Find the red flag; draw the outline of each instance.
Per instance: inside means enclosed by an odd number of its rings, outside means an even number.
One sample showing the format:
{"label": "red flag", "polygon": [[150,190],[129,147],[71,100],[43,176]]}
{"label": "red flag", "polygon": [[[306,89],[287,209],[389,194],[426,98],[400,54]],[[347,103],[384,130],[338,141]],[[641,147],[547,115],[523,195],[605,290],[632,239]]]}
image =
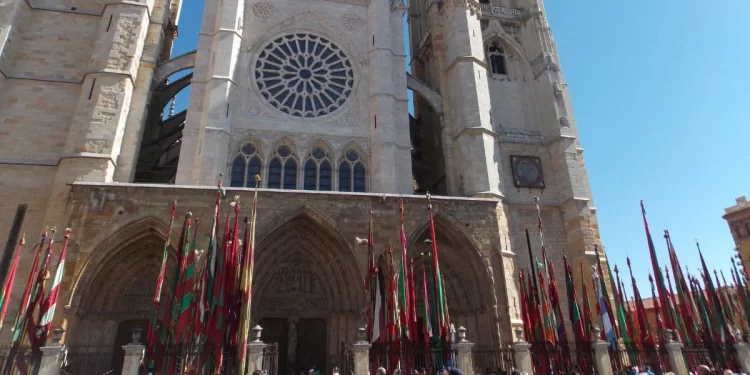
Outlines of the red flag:
{"label": "red flag", "polygon": [[5,281],[0,299],[0,331],[2,330],[3,324],[9,303],[10,305],[11,294],[17,270],[18,265],[25,241],[25,236],[22,236],[17,247],[16,252],[7,280]]}
{"label": "red flag", "polygon": [[438,336],[443,340],[447,342],[447,339],[450,334],[446,328],[450,325],[446,318],[447,316],[446,307],[444,301],[444,288],[442,280],[442,276],[440,270],[438,256],[438,249],[436,237],[436,233],[430,198],[428,193],[428,211],[430,227],[430,231],[432,250],[431,254],[432,260],[432,266],[435,297],[436,325],[438,326],[433,328],[438,330]]}
{"label": "red flag", "polygon": [[374,253],[373,215],[371,207],[369,211],[369,221],[367,243],[367,253],[368,267],[364,282],[366,292],[368,297],[365,311],[365,315],[367,320],[367,338],[368,342],[373,342],[375,338],[380,336],[379,332],[374,329],[375,322],[378,312],[374,310],[374,307],[378,297],[377,292],[377,269],[375,264]]}
{"label": "red flag", "polygon": [[66,255],[71,231],[70,229],[66,229],[62,248],[57,267],[49,295],[42,305],[40,312],[41,316],[37,329],[36,338],[40,345],[45,345],[46,343],[48,333],[49,333],[54,316],[61,283],[64,272]]}
{"label": "red flag", "polygon": [[674,330],[675,326],[674,322],[670,313],[668,310],[668,306],[666,298],[667,293],[660,267],[657,258],[654,244],[653,243],[649,228],[643,201],[640,202],[642,211],[642,215],[652,264],[654,275],[656,278],[656,286],[661,304],[660,303],[661,316],[666,317],[667,328]]}

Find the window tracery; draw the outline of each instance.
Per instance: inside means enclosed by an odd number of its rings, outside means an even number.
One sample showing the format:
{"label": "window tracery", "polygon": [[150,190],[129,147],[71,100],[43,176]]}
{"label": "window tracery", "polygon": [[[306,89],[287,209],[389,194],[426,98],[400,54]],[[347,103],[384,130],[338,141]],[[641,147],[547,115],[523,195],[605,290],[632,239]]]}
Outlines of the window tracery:
{"label": "window tracery", "polygon": [[366,192],[366,168],[358,152],[352,149],[348,149],[344,154],[339,164],[339,191],[360,192]]}
{"label": "window tracery", "polygon": [[273,156],[271,156],[268,168],[268,182],[267,187],[277,189],[297,189],[297,160],[291,147],[285,144],[281,144],[275,151]]}
{"label": "window tracery", "polygon": [[232,159],[230,175],[230,187],[255,187],[254,176],[261,174],[262,162],[258,149],[253,143],[249,142],[243,144],[236,156]]}
{"label": "window tracery", "polygon": [[304,166],[304,189],[307,190],[332,191],[332,186],[333,170],[329,155],[323,148],[316,147],[311,150],[306,159]]}
{"label": "window tracery", "polygon": [[488,50],[488,54],[491,70],[493,74],[506,75],[508,74],[507,69],[507,57],[505,49],[501,43],[495,42],[489,45]]}
{"label": "window tracery", "polygon": [[261,94],[272,106],[285,113],[297,117],[309,118],[321,116],[332,113],[341,107],[352,93],[354,84],[353,63],[340,48],[325,38],[307,33],[296,33],[277,38],[264,47],[255,65],[255,79]]}

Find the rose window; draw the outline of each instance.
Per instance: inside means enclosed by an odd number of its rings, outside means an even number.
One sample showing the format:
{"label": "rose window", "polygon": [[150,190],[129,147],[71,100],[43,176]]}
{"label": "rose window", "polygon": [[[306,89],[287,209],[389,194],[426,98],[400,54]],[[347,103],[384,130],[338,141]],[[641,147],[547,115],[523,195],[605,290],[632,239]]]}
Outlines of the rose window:
{"label": "rose window", "polygon": [[255,78],[261,94],[273,106],[284,113],[298,117],[310,118],[330,114],[342,106],[353,91],[354,77],[351,61],[341,49],[326,39],[315,35],[300,33],[280,37],[267,44],[262,50],[255,66]]}

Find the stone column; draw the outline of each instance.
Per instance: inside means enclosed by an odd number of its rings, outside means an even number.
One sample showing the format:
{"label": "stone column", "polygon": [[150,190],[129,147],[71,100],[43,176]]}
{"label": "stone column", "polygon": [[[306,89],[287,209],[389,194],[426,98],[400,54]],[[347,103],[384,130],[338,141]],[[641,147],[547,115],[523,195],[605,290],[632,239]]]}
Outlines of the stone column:
{"label": "stone column", "polygon": [[614,375],[609,354],[609,343],[600,339],[600,334],[601,330],[596,326],[592,331],[592,336],[593,340],[591,344],[594,355],[594,361],[597,375]]}
{"label": "stone column", "polygon": [[675,332],[671,330],[665,330],[665,336],[667,341],[665,345],[668,355],[670,367],[672,372],[677,375],[688,375],[688,370],[683,353],[683,346],[681,342],[673,340]]}
{"label": "stone column", "polygon": [[124,358],[122,371],[122,375],[138,375],[141,363],[143,359],[145,350],[145,346],[140,342],[142,330],[141,326],[136,326],[133,330],[131,343],[123,346],[122,347],[125,353]]}
{"label": "stone column", "polygon": [[533,368],[530,350],[531,344],[525,341],[523,335],[523,331],[519,326],[515,330],[517,341],[513,345],[513,349],[515,368],[523,373],[527,373],[529,375],[533,375]]}
{"label": "stone column", "polygon": [[455,345],[456,349],[456,354],[457,368],[462,369],[465,374],[473,374],[473,363],[472,350],[474,343],[468,341],[466,337],[466,327],[460,326],[457,331],[458,333],[458,339]]}
{"label": "stone column", "polygon": [[56,328],[53,333],[53,343],[47,346],[40,348],[42,355],[41,361],[37,375],[59,375],[61,371],[62,361],[64,357],[66,350],[65,346],[64,346],[59,343],[64,331],[62,328]]}
{"label": "stone column", "polygon": [[249,365],[247,371],[250,375],[256,370],[263,370],[263,352],[267,345],[261,341],[261,335],[262,329],[258,324],[252,328],[254,340],[247,345],[247,356]]}
{"label": "stone column", "polygon": [[[232,98],[243,94],[237,88],[237,70],[243,37],[245,0],[206,0],[198,40],[198,44],[189,100],[176,179],[177,184],[193,185],[197,184],[214,185],[219,173],[226,173],[232,127],[232,115],[234,108],[229,105],[236,103]],[[200,150],[216,150],[211,152]]]}
{"label": "stone column", "polygon": [[737,358],[740,365],[741,372],[750,374],[750,344],[744,341],[738,341],[734,343],[737,354]]}
{"label": "stone column", "polygon": [[371,344],[365,340],[365,328],[359,328],[357,334],[358,341],[353,345],[354,363],[354,375],[369,375],[369,352]]}

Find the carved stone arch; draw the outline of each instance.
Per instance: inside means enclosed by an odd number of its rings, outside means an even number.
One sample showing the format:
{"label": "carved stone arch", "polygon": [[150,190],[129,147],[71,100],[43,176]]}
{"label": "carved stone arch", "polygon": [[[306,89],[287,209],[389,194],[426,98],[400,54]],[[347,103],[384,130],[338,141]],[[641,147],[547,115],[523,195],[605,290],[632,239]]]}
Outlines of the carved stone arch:
{"label": "carved stone arch", "polygon": [[243,135],[235,138],[230,145],[228,159],[230,164],[233,157],[240,152],[240,149],[244,144],[249,143],[253,144],[257,148],[259,156],[260,154],[264,163],[266,157],[270,151],[269,147],[261,139],[250,133],[247,134]]}
{"label": "carved stone arch", "polygon": [[289,147],[292,151],[292,156],[293,154],[298,161],[300,157],[299,150],[297,144],[292,138],[289,134],[283,134],[273,142],[267,152],[265,160],[270,161],[270,158],[274,155],[279,146],[285,145]]}
{"label": "carved stone arch", "polygon": [[[272,312],[274,306],[269,306],[269,298],[273,298],[280,293],[293,297],[312,294],[312,301],[320,301],[320,304],[312,307],[320,309],[319,313],[353,313],[360,310],[362,303],[360,290],[357,286],[362,281],[362,272],[350,245],[346,242],[331,219],[307,205],[302,205],[278,216],[259,232],[259,241],[256,250],[256,274],[254,278],[257,282],[258,309]],[[279,276],[279,271],[284,271],[285,267],[288,272],[298,272],[305,269],[306,275],[294,275],[296,284],[306,288],[300,291],[295,285],[290,286],[283,276]],[[289,306],[283,305],[281,313],[288,313]],[[275,307],[280,308],[277,302]]]}
{"label": "carved stone arch", "polygon": [[[162,249],[167,237],[167,223],[154,216],[147,216],[127,223],[121,227],[102,231],[92,239],[90,247],[81,250],[89,256],[73,277],[73,281],[66,304],[74,310],[81,304],[82,295],[86,293],[90,288],[97,289],[94,279],[101,270],[127,248],[137,244],[145,239],[151,238],[161,242]],[[175,244],[179,242],[180,218],[176,216],[170,237],[170,243]]]}
{"label": "carved stone arch", "polygon": [[418,94],[428,102],[438,116],[443,114],[443,106],[442,99],[441,95],[425,83],[419,80],[407,72],[406,74],[407,78],[407,89],[410,89]]}
{"label": "carved stone arch", "polygon": [[346,142],[339,148],[335,154],[335,162],[337,163],[344,158],[345,154],[348,150],[353,150],[359,153],[361,159],[365,165],[365,167],[369,167],[370,154],[366,151],[362,145],[362,143],[355,139],[351,139]]}
{"label": "carved stone arch", "polygon": [[152,80],[154,84],[159,85],[170,76],[176,73],[187,69],[191,69],[195,67],[196,50],[194,50],[181,55],[180,55],[158,65],[154,73]]}
{"label": "carved stone arch", "polygon": [[318,147],[324,150],[330,157],[332,162],[336,162],[335,161],[336,156],[335,149],[332,144],[328,141],[322,138],[317,138],[309,142],[300,149],[300,155],[303,160],[307,158],[310,153],[314,148]]}
{"label": "carved stone arch", "polygon": [[491,42],[500,41],[506,49],[506,53],[514,55],[512,56],[518,59],[523,77],[526,81],[530,80],[534,77],[531,63],[526,56],[522,47],[505,31],[497,20],[491,20],[488,27],[482,32],[485,51]]}
{"label": "carved stone arch", "polygon": [[[476,241],[463,229],[461,224],[448,214],[438,210],[434,214],[434,218],[441,272],[443,273],[448,303],[451,315],[456,317],[462,325],[473,325],[468,329],[477,330],[485,330],[490,328],[496,333],[499,319],[496,307],[498,302],[494,285],[494,277],[489,258],[483,255]],[[415,258],[415,282],[422,279],[421,267],[416,264],[421,261],[422,254],[429,254],[432,246],[423,242],[430,237],[429,220],[427,219],[409,233],[410,242],[406,245],[410,256]],[[498,333],[485,338],[495,341],[499,341]],[[429,256],[424,256],[424,262],[431,262]]]}

